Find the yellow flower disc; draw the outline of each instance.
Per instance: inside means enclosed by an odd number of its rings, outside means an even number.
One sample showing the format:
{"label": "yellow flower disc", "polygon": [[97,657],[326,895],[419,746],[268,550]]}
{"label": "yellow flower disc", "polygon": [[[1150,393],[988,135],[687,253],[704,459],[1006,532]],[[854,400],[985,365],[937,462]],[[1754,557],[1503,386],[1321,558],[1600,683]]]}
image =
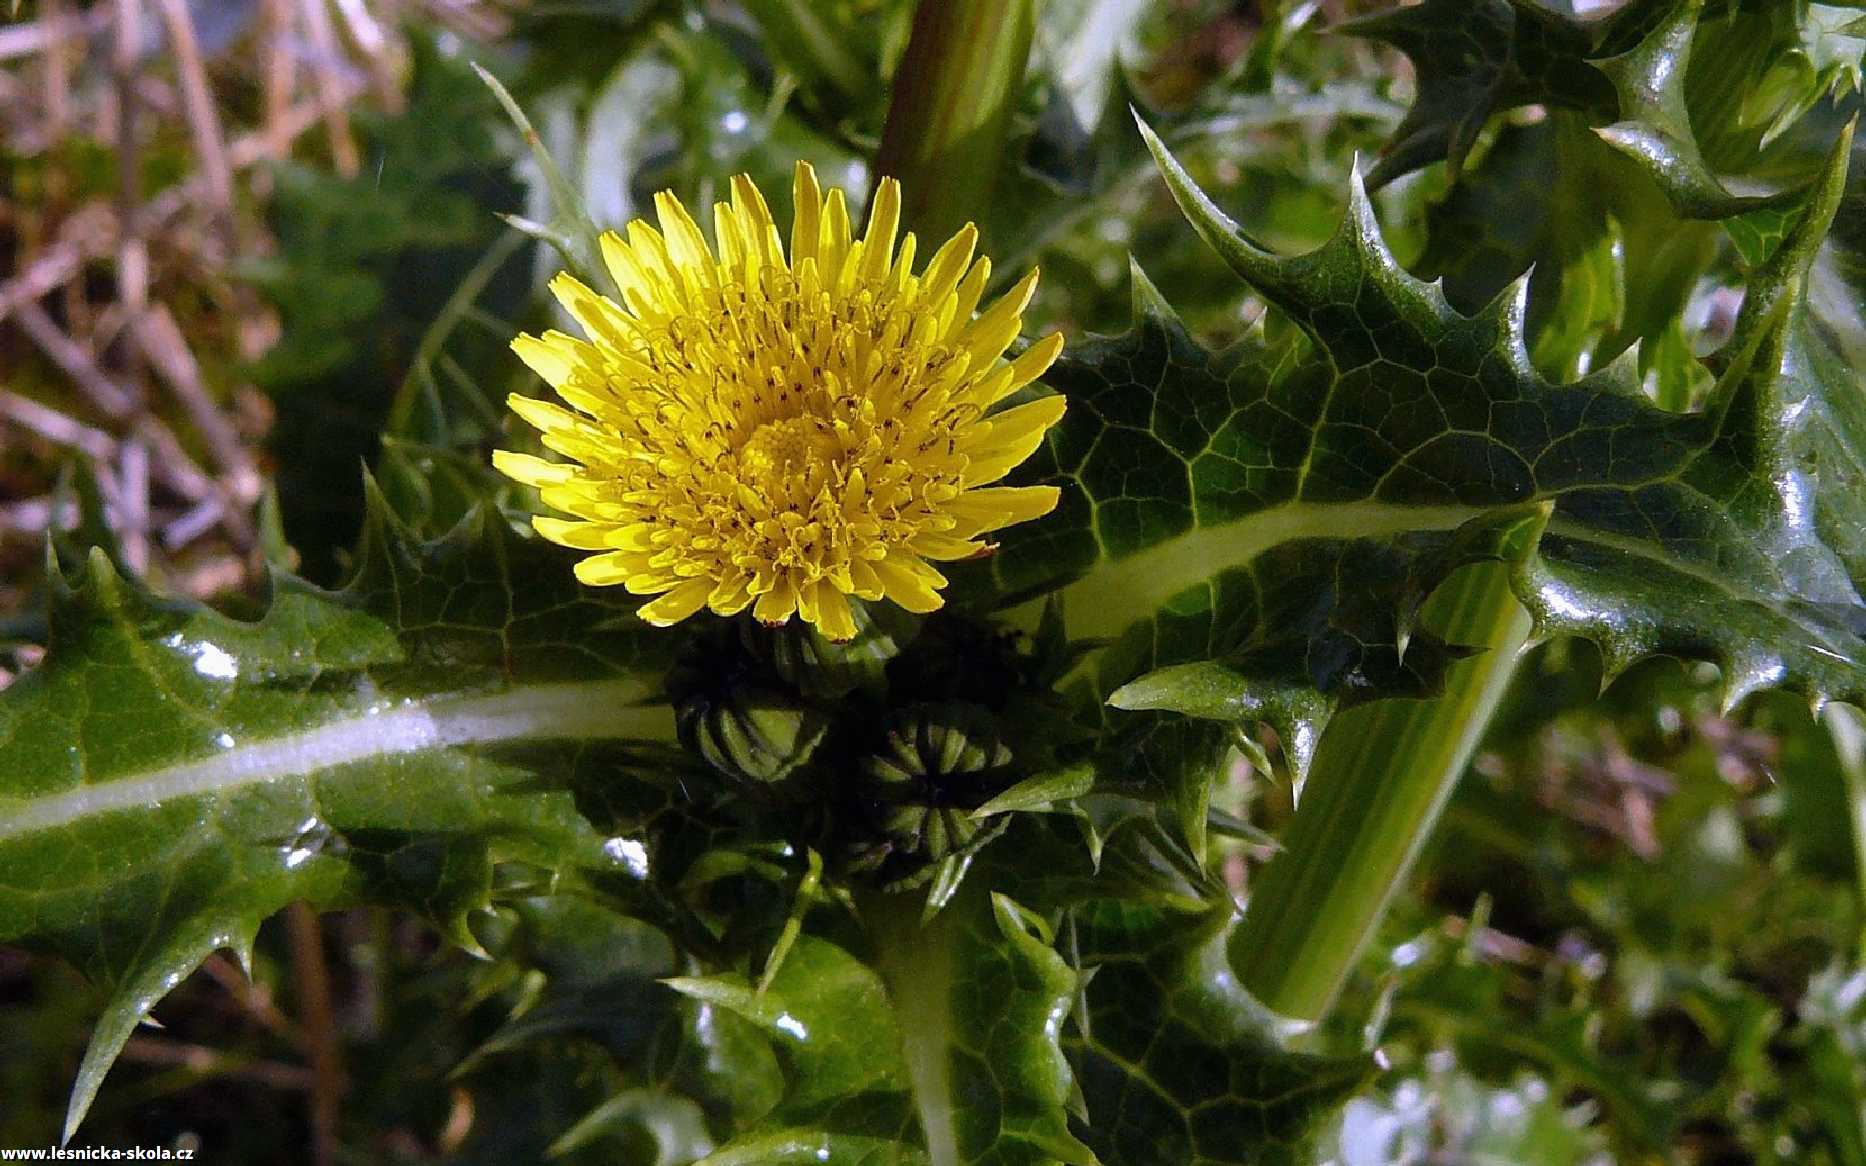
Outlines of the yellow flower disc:
{"label": "yellow flower disc", "polygon": [[623,295],[620,305],[561,273],[550,288],[590,339],[553,332],[518,337],[512,348],[571,408],[516,394],[509,403],[567,463],[498,450],[494,464],[571,518],[535,517],[538,533],[565,546],[596,552],[575,565],[580,580],[657,597],[639,610],[645,621],[666,626],[707,607],[724,616],[750,608],[760,621],[779,625],[796,613],[835,640],[856,633],[848,597],[890,600],[915,613],[935,610],[946,578],[928,562],[964,559],[990,551],[986,534],[1051,511],[1057,488],[991,486],[1032,453],[1065,408],[1054,394],[994,413],[994,406],[1047,371],[1063,345],[1054,333],[1005,361],[1038,278],[1034,271],[983,312],[977,312],[991,264],[973,257],[977,231],[967,225],[915,275],[913,234],[896,243],[901,194],[894,179],[880,181],[864,238],[854,240],[842,190],[822,194],[811,166],[798,163],[789,257],[766,203],[749,177],[734,178],[730,202],[715,206],[716,256],[682,203],[667,192],[656,197],[659,231],[639,220],[601,239],[602,256]]}

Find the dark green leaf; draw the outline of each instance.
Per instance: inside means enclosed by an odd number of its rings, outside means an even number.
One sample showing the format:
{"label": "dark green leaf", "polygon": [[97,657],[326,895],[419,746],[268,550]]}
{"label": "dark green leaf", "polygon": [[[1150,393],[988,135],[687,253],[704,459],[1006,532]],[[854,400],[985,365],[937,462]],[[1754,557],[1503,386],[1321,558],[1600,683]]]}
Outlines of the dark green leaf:
{"label": "dark green leaf", "polygon": [[1603,117],[1615,108],[1611,83],[1585,60],[1604,31],[1572,21],[1528,0],[1429,0],[1416,6],[1399,7],[1346,24],[1340,31],[1389,43],[1411,58],[1419,79],[1417,96],[1368,181],[1376,186],[1435,161],[1447,159],[1455,175],[1493,113],[1533,101]]}
{"label": "dark green leaf", "polygon": [[[1518,577],[1519,595],[1540,621],[1540,632],[1576,631],[1600,640],[1613,671],[1653,651],[1709,658],[1725,666],[1727,699],[1783,685],[1822,699],[1861,692],[1865,610],[1854,583],[1863,553],[1853,415],[1859,400],[1837,363],[1817,361],[1799,324],[1803,274],[1838,203],[1847,151],[1836,145],[1816,199],[1753,283],[1714,398],[1703,413],[1671,414],[1644,402],[1618,366],[1560,385],[1535,372],[1524,349],[1521,294],[1508,294],[1468,317],[1394,263],[1358,190],[1343,230],[1318,252],[1282,259],[1253,245],[1160,150],[1161,163],[1193,223],[1239,273],[1308,334],[1316,348],[1263,343],[1219,356],[1200,350],[1156,313],[1126,338],[1090,346],[1054,378],[1077,406],[1049,442],[1047,472],[1066,489],[1060,515],[1027,541],[1015,540],[991,565],[1002,588],[1013,593],[1045,586],[1038,570],[1086,572],[1064,590],[1073,634],[1112,635],[1132,611],[1205,612],[1206,642],[1144,634],[1157,666],[1216,658],[1235,664],[1263,625],[1250,596],[1226,595],[1223,575],[1296,540],[1386,537],[1452,527],[1540,498],[1555,503],[1539,567]],[[1277,582],[1315,588],[1315,577],[1285,567]]]}
{"label": "dark green leaf", "polygon": [[1094,1158],[1068,1131],[1066,1112],[1071,1080],[1056,1037],[1077,981],[1037,923],[1012,902],[969,880],[953,902],[929,921],[921,921],[917,898],[885,893],[867,898],[860,909],[874,950],[872,966],[859,951],[819,934],[802,935],[765,991],[738,975],[678,978],[669,982],[677,991],[751,1021],[767,1033],[789,1069],[789,1087],[777,1107],[705,1160],[707,1166],[748,1166],[772,1163],[1064,1163],[1093,1166]]}
{"label": "dark green leaf", "polygon": [[1372,1058],[1330,1058],[1289,1051],[1277,1031],[1277,1020],[1237,987],[1225,955],[1226,938],[1235,922],[1231,908],[1182,914],[1131,904],[1101,901],[1076,909],[1065,937],[1081,966],[1090,973],[1069,1048],[1086,1099],[1087,1121],[1079,1128],[1105,1166],[1150,1166],[1165,1162],[1195,1166],[1260,1166],[1312,1162],[1307,1148],[1319,1122],[1372,1077]]}
{"label": "dark green leaf", "polygon": [[563,782],[573,773],[613,764],[627,741],[668,737],[669,711],[645,706],[664,645],[618,606],[581,592],[556,551],[480,515],[441,540],[420,544],[391,518],[378,496],[357,579],[335,594],[277,574],[265,613],[251,624],[149,593],[96,553],[75,582],[56,581],[46,662],[0,696],[0,939],[61,953],[113,992],[72,1098],[71,1125],[79,1120],[123,1041],[167,990],[217,947],[247,952],[260,921],[289,902],[397,902],[426,912],[471,947],[464,913],[487,902],[491,864],[502,857],[603,871],[619,861],[573,807]]}
{"label": "dark green leaf", "polygon": [[[1580,21],[1530,0],[1431,0],[1350,22],[1342,31],[1391,43],[1412,58],[1419,77],[1418,96],[1369,179],[1376,186],[1444,158],[1454,179],[1494,114],[1530,104],[1575,113],[1653,178],[1682,217],[1721,218],[1796,198],[1793,187],[1768,194],[1732,194],[1707,161],[1695,129],[1692,96],[1703,97],[1706,86],[1690,87],[1694,38],[1729,18],[1722,0],[1633,0],[1599,21]],[[1749,99],[1751,106],[1784,53],[1799,52],[1800,20],[1776,18],[1766,38],[1742,33],[1759,51],[1731,55],[1720,41],[1706,70],[1717,79],[1706,105],[1725,92]],[[1798,91],[1791,109],[1781,110],[1775,133],[1813,104]],[[1839,85],[1843,77],[1829,63],[1821,74],[1827,87]],[[1773,5],[1806,19],[1806,3]],[[1832,39],[1813,31],[1824,50]]]}

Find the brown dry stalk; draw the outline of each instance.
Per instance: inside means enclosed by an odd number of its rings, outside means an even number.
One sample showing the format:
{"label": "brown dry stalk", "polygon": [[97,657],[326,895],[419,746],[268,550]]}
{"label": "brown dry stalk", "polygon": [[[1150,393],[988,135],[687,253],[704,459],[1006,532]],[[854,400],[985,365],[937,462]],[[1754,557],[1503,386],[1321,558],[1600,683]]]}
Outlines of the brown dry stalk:
{"label": "brown dry stalk", "polygon": [[299,132],[285,127],[282,120],[292,104],[296,87],[297,55],[291,48],[294,20],[292,0],[263,0],[263,13],[266,32],[263,83],[264,105],[264,133],[268,148],[282,158]]}
{"label": "brown dry stalk", "polygon": [[107,253],[115,244],[116,224],[108,208],[91,204],[71,215],[62,226],[57,241],[48,247],[17,276],[0,284],[0,320],[4,320],[19,304],[40,299],[72,279],[84,263]]}
{"label": "brown dry stalk", "polygon": [[[54,151],[75,133],[114,145],[120,185],[113,195],[72,205],[72,188],[53,173],[40,202],[0,204],[18,259],[0,280],[0,321],[17,320],[20,334],[70,388],[52,404],[0,390],[0,423],[74,451],[90,463],[110,518],[130,558],[140,565],[155,545],[172,552],[216,533],[240,553],[256,543],[251,508],[265,486],[256,454],[225,404],[226,392],[211,371],[220,367],[170,310],[198,291],[246,337],[263,333],[264,312],[251,290],[219,285],[227,264],[264,234],[240,199],[242,175],[257,164],[289,157],[304,134],[324,130],[335,169],[352,176],[362,162],[347,110],[366,91],[386,109],[400,109],[406,51],[397,29],[413,8],[474,38],[499,36],[503,18],[472,0],[263,0],[254,62],[208,58],[188,0],[40,0],[35,21],[0,23],[0,60],[28,59],[28,68],[0,70],[0,105],[13,148],[28,155]],[[156,192],[143,190],[143,159],[157,135],[179,127],[188,132],[194,173]],[[259,123],[240,131],[214,82],[236,73],[253,78],[263,93]],[[8,508],[0,524],[68,522],[71,503],[61,495],[46,494]],[[253,558],[220,554],[169,566],[218,587],[232,585],[225,568],[245,569]],[[149,57],[149,22],[160,21],[165,56]],[[99,295],[92,271],[114,276],[114,294]],[[186,426],[187,447],[163,416]],[[150,394],[176,402],[153,412]]]}
{"label": "brown dry stalk", "polygon": [[186,0],[156,0],[172,47],[181,88],[183,108],[197,155],[205,189],[216,212],[226,218],[222,225],[230,230],[233,193],[232,177],[218,115]]}
{"label": "brown dry stalk", "polygon": [[157,474],[164,483],[184,498],[194,502],[204,499],[215,493],[216,484],[184,450],[172,430],[158,418],[145,413],[134,422],[134,432],[156,456]]}
{"label": "brown dry stalk", "polygon": [[78,17],[62,11],[62,4],[45,4],[39,20],[0,25],[0,60],[32,56],[45,52],[51,46],[69,39],[98,31],[104,26],[107,12],[95,10]]}
{"label": "brown dry stalk", "polygon": [[149,561],[150,507],[150,470],[148,445],[135,436],[119,442],[117,463],[120,492],[115,509],[115,529],[126,563],[139,575],[146,573]]}
{"label": "brown dry stalk", "polygon": [[182,1042],[146,1034],[137,1034],[130,1037],[121,1056],[127,1062],[177,1067],[201,1077],[222,1076],[250,1080],[274,1088],[291,1091],[306,1091],[314,1086],[313,1074],[301,1067],[270,1061],[243,1059],[207,1046]]}
{"label": "brown dry stalk", "polygon": [[248,506],[258,499],[262,484],[259,472],[228,415],[214,401],[203,379],[200,369],[167,305],[155,304],[135,322],[135,338],[150,363],[188,413],[222,471],[228,475],[234,500]]}
{"label": "brown dry stalk", "polygon": [[341,1098],[345,1089],[331,1000],[329,976],[320,923],[313,909],[301,901],[286,908],[286,920],[296,983],[301,1004],[301,1024],[308,1040],[313,1083],[311,1100],[312,1162],[317,1166],[332,1166],[335,1160]]}
{"label": "brown dry stalk", "polygon": [[112,57],[117,102],[115,132],[120,187],[118,198],[118,252],[117,275],[119,298],[132,314],[139,312],[147,301],[148,259],[138,220],[141,191],[137,109],[140,103],[136,90],[141,36],[141,9],[139,0],[115,0],[116,21]]}
{"label": "brown dry stalk", "polygon": [[0,390],[0,417],[19,425],[54,443],[79,451],[94,461],[103,462],[113,459],[116,453],[116,441],[107,433],[78,421],[57,410],[10,391]]}
{"label": "brown dry stalk", "polygon": [[267,1029],[297,1047],[305,1048],[306,1038],[302,1030],[278,1009],[268,988],[256,983],[223,954],[216,953],[203,962],[201,970],[237,1001],[241,1007]]}
{"label": "brown dry stalk", "polygon": [[49,137],[60,138],[65,134],[70,120],[70,69],[66,48],[72,29],[68,28],[70,17],[65,8],[66,0],[43,0],[41,20],[49,32],[42,56],[45,63],[44,87],[46,128]]}
{"label": "brown dry stalk", "polygon": [[360,171],[360,155],[349,125],[346,102],[340,96],[342,86],[341,55],[326,0],[303,0],[301,8],[312,49],[310,62],[314,78],[326,105],[324,117],[333,163],[338,172],[345,177],[353,177]]}
{"label": "brown dry stalk", "polygon": [[360,0],[334,0],[338,11],[372,78],[375,99],[387,112],[398,113],[403,109],[402,88],[397,75],[397,56],[381,25]]}
{"label": "brown dry stalk", "polygon": [[123,419],[133,415],[139,407],[135,396],[111,380],[97,363],[90,352],[62,331],[37,301],[28,300],[16,305],[13,314],[20,328],[34,343],[72,382],[97,410],[112,418]]}

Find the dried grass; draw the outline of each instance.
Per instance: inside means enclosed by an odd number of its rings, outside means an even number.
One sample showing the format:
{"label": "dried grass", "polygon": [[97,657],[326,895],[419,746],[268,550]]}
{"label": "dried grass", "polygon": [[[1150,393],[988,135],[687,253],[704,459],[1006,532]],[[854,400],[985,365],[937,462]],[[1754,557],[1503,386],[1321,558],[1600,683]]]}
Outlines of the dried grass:
{"label": "dried grass", "polygon": [[[258,0],[247,27],[218,47],[205,45],[187,0],[43,0],[0,32],[0,139],[16,180],[0,184],[0,579],[37,557],[47,527],[75,523],[75,509],[54,496],[61,469],[75,457],[89,464],[126,557],[180,587],[207,592],[252,582],[259,568],[254,513],[267,477],[262,442],[270,405],[236,373],[279,334],[269,308],[234,275],[238,263],[270,248],[264,222],[265,163],[296,157],[354,174],[361,162],[349,114],[358,103],[399,110],[409,53],[401,30],[414,20],[438,23],[474,40],[500,34],[504,17],[496,3],[479,0]],[[185,141],[183,177],[145,191],[151,151],[174,152]],[[114,190],[87,189],[83,164],[112,163],[119,179]]]}

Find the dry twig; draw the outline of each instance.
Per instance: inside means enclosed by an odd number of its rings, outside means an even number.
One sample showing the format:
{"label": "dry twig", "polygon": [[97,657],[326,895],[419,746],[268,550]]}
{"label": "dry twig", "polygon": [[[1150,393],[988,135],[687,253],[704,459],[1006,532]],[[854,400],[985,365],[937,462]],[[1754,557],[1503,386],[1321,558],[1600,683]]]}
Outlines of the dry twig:
{"label": "dry twig", "polygon": [[258,499],[262,485],[258,469],[228,415],[215,403],[203,379],[200,368],[167,306],[156,303],[135,322],[135,338],[145,356],[183,406],[223,472],[230,476],[229,488],[234,500],[247,507]]}
{"label": "dry twig", "polygon": [[219,119],[186,0],[156,0],[173,50],[181,87],[183,106],[200,167],[204,187],[216,212],[225,217],[222,225],[230,229],[233,194],[232,176]]}
{"label": "dry twig", "polygon": [[15,393],[0,390],[0,416],[62,446],[79,451],[95,462],[107,462],[115,457],[116,441],[106,432],[81,423],[61,412]]}
{"label": "dry twig", "polygon": [[345,1089],[332,1010],[328,969],[323,948],[322,930],[315,913],[307,904],[300,902],[287,907],[286,916],[296,982],[302,1008],[301,1022],[308,1040],[313,1079],[311,1113],[312,1139],[312,1160],[315,1166],[331,1166],[335,1159],[340,1100]]}
{"label": "dry twig", "polygon": [[314,1075],[302,1067],[270,1061],[242,1059],[207,1046],[182,1042],[147,1034],[137,1034],[130,1037],[121,1054],[123,1061],[180,1068],[200,1077],[227,1077],[250,1080],[277,1089],[298,1092],[314,1087]]}
{"label": "dry twig", "polygon": [[108,417],[122,419],[132,416],[138,410],[138,403],[132,394],[113,382],[103,371],[87,349],[66,335],[37,302],[28,300],[15,307],[14,316],[21,329],[90,401],[93,406]]}
{"label": "dry twig", "polygon": [[339,48],[331,22],[326,0],[303,0],[301,8],[312,48],[310,63],[314,78],[326,105],[324,117],[333,163],[338,172],[345,177],[354,177],[360,169],[360,155],[350,128],[346,103],[340,96],[343,81]]}

